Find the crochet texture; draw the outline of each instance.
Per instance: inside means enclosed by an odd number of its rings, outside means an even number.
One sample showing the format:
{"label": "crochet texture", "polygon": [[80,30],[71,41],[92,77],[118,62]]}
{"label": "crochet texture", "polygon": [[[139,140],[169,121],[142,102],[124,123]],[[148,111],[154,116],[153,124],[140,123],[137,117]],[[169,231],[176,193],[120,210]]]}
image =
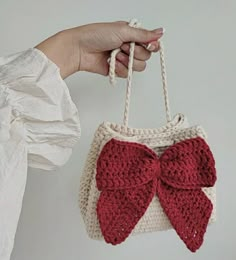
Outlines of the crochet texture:
{"label": "crochet texture", "polygon": [[[81,178],[79,196],[79,204],[82,216],[85,223],[86,229],[89,236],[94,239],[104,239],[97,216],[97,203],[102,191],[97,190],[96,177],[97,171],[96,167],[98,158],[103,147],[113,138],[117,140],[123,141],[140,143],[149,147],[161,158],[163,152],[175,143],[192,138],[201,137],[206,140],[206,134],[204,130],[201,126],[197,125],[189,127],[185,116],[181,114],[177,114],[172,118],[171,116],[168,96],[166,71],[164,57],[164,51],[162,42],[159,42],[160,50],[159,49],[160,56],[161,74],[165,107],[167,124],[159,128],[151,129],[132,128],[128,126],[129,108],[131,94],[132,72],[134,56],[135,43],[131,41],[128,68],[128,72],[123,123],[122,125],[106,122],[100,125],[95,133]],[[150,232],[164,230],[173,228],[173,226],[163,209],[158,196],[153,196],[153,198],[144,214],[139,220],[137,224],[132,231],[132,235],[141,234],[145,232]],[[212,212],[208,223],[213,223],[216,219],[216,186],[211,187],[204,187],[201,189],[211,202],[213,206]],[[115,73],[116,56],[120,49],[118,48],[111,52],[109,67],[109,74],[111,83],[114,83]],[[129,25],[136,28],[141,25],[137,20],[132,19]]]}
{"label": "crochet texture", "polygon": [[118,244],[122,242],[127,238],[146,211],[155,194],[158,196],[161,205],[165,213],[179,236],[193,253],[203,244],[203,239],[213,207],[212,203],[202,190],[203,187],[211,187],[215,184],[216,178],[215,162],[209,147],[203,138],[197,137],[179,142],[167,148],[160,157],[151,149],[145,145],[139,143],[116,140],[114,138],[105,144],[97,160],[97,170],[96,179],[97,187],[101,192],[97,204],[97,215],[99,220],[100,228],[106,242],[113,244]]}
{"label": "crochet texture", "polygon": [[[171,122],[164,126],[154,129],[142,129],[132,128],[124,129],[122,125],[118,125],[113,123],[105,122],[100,125],[96,131],[87,157],[83,172],[81,177],[79,195],[79,204],[81,213],[85,224],[86,230],[90,238],[95,239],[104,240],[96,213],[97,203],[101,192],[97,189],[96,180],[96,170],[97,160],[103,147],[107,143],[113,138],[117,140],[140,143],[150,147],[160,157],[165,150],[172,145],[181,141],[192,138],[201,137],[207,142],[207,137],[204,129],[199,125],[188,127],[187,119],[183,114],[178,114],[173,117]],[[173,228],[160,203],[158,196],[154,196],[147,210],[133,230],[131,235],[136,235],[145,233],[171,229]],[[216,220],[217,211],[216,202],[216,184],[212,187],[202,188],[203,191],[211,201],[213,205],[213,210],[208,224],[214,223]]]}

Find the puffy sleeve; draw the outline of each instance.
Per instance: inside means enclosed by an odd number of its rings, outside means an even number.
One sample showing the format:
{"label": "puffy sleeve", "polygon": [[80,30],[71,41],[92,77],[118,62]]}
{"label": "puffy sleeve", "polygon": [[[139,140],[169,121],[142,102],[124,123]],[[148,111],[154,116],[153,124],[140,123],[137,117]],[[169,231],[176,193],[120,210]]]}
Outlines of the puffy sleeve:
{"label": "puffy sleeve", "polygon": [[52,170],[66,163],[71,155],[72,149],[80,137],[81,132],[78,111],[72,100],[68,89],[65,82],[61,79],[59,68],[51,61],[39,50],[35,48],[31,48],[25,51],[5,57],[0,59],[0,133],[0,142],[6,140],[10,137],[9,133],[13,125],[12,123],[17,121],[22,122],[22,129],[24,138],[27,144],[28,166],[48,170]]}
{"label": "puffy sleeve", "polygon": [[36,49],[32,48],[25,51],[4,57],[0,57],[0,260],[9,260],[13,248],[15,235],[21,210],[23,197],[27,178],[27,166],[48,170],[52,170],[66,163],[71,155],[72,149],[80,137],[80,126],[78,112],[75,105],[72,101],[67,86],[60,76],[59,68],[40,51]]}

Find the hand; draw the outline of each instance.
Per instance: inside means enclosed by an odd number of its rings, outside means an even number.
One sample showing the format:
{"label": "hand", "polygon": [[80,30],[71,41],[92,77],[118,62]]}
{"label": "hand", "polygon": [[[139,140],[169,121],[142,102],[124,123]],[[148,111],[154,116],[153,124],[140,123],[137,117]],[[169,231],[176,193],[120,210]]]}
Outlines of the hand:
{"label": "hand", "polygon": [[[36,46],[39,50],[43,51],[46,55],[60,67],[61,75],[64,78],[78,71],[84,71],[96,73],[107,76],[108,74],[109,65],[107,61],[110,55],[111,50],[120,47],[122,51],[117,55],[116,68],[116,73],[118,77],[127,77],[127,72],[129,49],[129,42],[133,41],[137,43],[135,47],[133,71],[143,71],[146,66],[146,62],[150,57],[152,52],[157,52],[159,47],[157,41],[163,34],[163,29],[161,28],[151,31],[143,29],[139,29],[130,27],[127,22],[119,21],[120,22],[102,23],[97,23],[85,25],[65,30],[53,36]],[[148,45],[150,43],[149,51],[140,44]]]}

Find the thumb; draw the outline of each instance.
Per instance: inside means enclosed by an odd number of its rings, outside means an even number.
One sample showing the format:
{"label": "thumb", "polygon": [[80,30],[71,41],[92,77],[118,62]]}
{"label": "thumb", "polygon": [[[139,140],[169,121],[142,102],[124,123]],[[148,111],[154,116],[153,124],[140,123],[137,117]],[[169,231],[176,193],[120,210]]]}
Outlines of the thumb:
{"label": "thumb", "polygon": [[127,27],[123,30],[123,33],[122,38],[123,38],[125,42],[130,42],[130,41],[142,43],[147,43],[152,41],[156,41],[158,39],[162,36],[164,32],[163,28],[159,28],[154,30],[148,30],[141,28],[135,28],[131,27],[128,25],[125,26]]}

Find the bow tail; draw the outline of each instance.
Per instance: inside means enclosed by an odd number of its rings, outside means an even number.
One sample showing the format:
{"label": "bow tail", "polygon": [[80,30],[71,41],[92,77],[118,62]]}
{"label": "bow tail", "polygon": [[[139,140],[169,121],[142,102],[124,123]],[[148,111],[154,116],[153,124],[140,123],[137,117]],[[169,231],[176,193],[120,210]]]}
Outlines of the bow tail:
{"label": "bow tail", "polygon": [[158,181],[157,190],[157,194],[163,209],[180,238],[183,240],[187,247],[189,249],[193,252],[200,248],[203,242],[205,232],[212,212],[213,206],[211,202],[204,193],[201,189],[187,190],[175,189],[160,181]]}
{"label": "bow tail", "polygon": [[97,214],[100,225],[101,231],[103,235],[106,242],[114,245],[118,244],[122,242],[127,238],[146,211],[155,194],[156,186],[156,182],[157,181],[153,180],[148,183],[144,185],[132,188],[127,189],[113,190],[108,190],[102,191],[98,200],[97,205]]}

